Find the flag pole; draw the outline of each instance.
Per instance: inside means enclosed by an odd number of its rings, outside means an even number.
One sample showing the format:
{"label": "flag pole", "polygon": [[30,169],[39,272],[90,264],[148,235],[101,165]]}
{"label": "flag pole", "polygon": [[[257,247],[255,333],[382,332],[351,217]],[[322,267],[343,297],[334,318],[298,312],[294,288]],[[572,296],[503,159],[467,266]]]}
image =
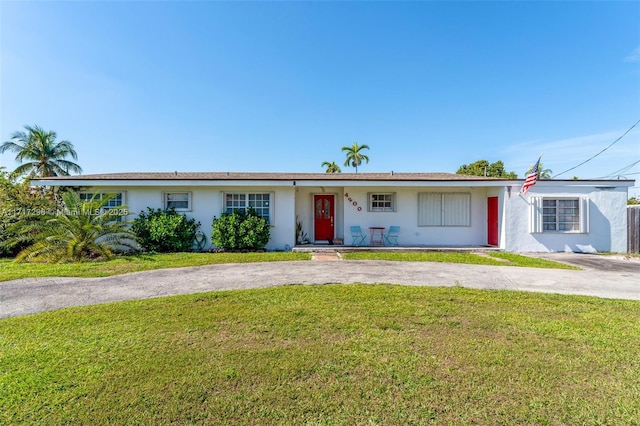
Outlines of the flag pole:
{"label": "flag pole", "polygon": [[539,157],[525,177],[525,181],[521,188],[519,192],[520,196],[524,197],[528,191],[530,187],[536,184],[540,174],[540,163],[543,153],[541,153]]}

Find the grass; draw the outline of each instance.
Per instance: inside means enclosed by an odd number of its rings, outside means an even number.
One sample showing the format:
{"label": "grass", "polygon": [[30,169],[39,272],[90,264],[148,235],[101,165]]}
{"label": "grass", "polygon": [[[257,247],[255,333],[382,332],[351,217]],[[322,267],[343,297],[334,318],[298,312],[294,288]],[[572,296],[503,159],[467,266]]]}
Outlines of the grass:
{"label": "grass", "polygon": [[401,261],[424,262],[438,262],[487,265],[528,267],[541,268],[564,269],[579,270],[580,268],[570,265],[562,263],[510,253],[500,252],[488,252],[480,254],[476,253],[460,252],[440,252],[434,251],[432,252],[352,252],[343,254],[344,260],[382,260]]}
{"label": "grass", "polygon": [[0,281],[4,281],[24,278],[47,277],[101,277],[147,270],[208,265],[213,264],[300,260],[309,260],[311,255],[303,253],[279,252],[269,252],[267,253],[180,253],[136,255],[120,256],[110,260],[57,264],[33,263],[15,263],[10,259],[0,259]]}
{"label": "grass", "polygon": [[[120,256],[109,260],[56,264],[34,263],[15,263],[10,259],[0,259],[0,282],[24,278],[49,277],[102,277],[134,272],[157,269],[197,266],[225,263],[238,263],[278,261],[308,260],[312,257],[308,253],[270,252],[268,253],[185,253],[155,254]],[[491,252],[484,255],[458,252],[354,252],[342,254],[345,260],[383,260],[440,262],[505,266],[505,265],[531,267],[569,269],[580,269],[573,266],[551,261],[509,253]]]}
{"label": "grass", "polygon": [[421,424],[636,424],[640,414],[640,302],[518,292],[383,285],[330,285],[322,286],[296,286],[182,296],[69,309],[0,320],[0,424]]}

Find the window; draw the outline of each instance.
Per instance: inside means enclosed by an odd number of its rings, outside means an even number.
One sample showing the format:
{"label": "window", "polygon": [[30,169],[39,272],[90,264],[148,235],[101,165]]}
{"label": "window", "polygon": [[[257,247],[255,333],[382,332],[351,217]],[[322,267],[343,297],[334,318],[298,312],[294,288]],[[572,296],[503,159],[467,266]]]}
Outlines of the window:
{"label": "window", "polygon": [[269,204],[270,194],[268,193],[263,193],[261,194],[248,194],[248,207],[253,208],[258,214],[260,216],[264,218],[269,222],[270,210],[270,202]]}
{"label": "window", "polygon": [[471,197],[469,193],[418,193],[418,226],[434,226],[443,227],[470,226],[471,206]]}
{"label": "window", "polygon": [[231,213],[235,210],[239,209],[245,211],[249,208],[253,208],[259,216],[265,218],[269,224],[273,222],[273,210],[271,203],[272,193],[224,193],[224,208],[227,213]]}
{"label": "window", "polygon": [[579,204],[577,199],[543,199],[543,231],[579,231]]}
{"label": "window", "polygon": [[[108,194],[111,195],[111,194],[116,195],[110,199],[102,209],[103,212],[107,211],[112,209],[121,207],[123,205],[124,193],[98,193],[96,199],[99,200],[104,196]],[[93,198],[96,193],[82,192],[78,194],[81,201],[89,201]],[[121,221],[122,217],[118,215],[114,215],[116,221]]]}
{"label": "window", "polygon": [[369,203],[368,204],[368,211],[373,212],[391,212],[396,211],[395,206],[395,193],[369,193],[368,196]]}
{"label": "window", "polygon": [[164,208],[169,209],[173,208],[177,211],[191,211],[191,192],[176,192],[174,193],[163,193],[164,203]]}
{"label": "window", "polygon": [[[108,209],[123,206],[123,193],[109,193],[111,194],[115,194],[115,197],[108,201],[104,208]],[[95,193],[90,193],[84,192],[79,194],[80,200],[85,201],[89,201],[94,197]],[[96,199],[99,200],[107,194],[103,193],[98,193]]]}
{"label": "window", "polygon": [[587,233],[589,220],[588,215],[588,198],[562,198],[532,197],[531,202],[531,226],[530,232],[535,233],[547,232],[568,233]]}
{"label": "window", "polygon": [[226,194],[225,201],[225,208],[227,213],[231,213],[237,209],[246,210],[246,194]]}

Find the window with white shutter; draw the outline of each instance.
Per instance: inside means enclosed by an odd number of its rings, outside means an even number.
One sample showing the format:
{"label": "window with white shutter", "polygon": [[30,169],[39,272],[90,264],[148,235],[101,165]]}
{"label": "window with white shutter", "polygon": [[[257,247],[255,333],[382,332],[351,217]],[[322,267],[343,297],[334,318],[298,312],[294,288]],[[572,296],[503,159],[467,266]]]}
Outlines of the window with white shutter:
{"label": "window with white shutter", "polygon": [[446,193],[418,193],[418,226],[456,227],[461,226],[470,226],[471,210],[471,197],[470,193],[460,193],[456,192]]}
{"label": "window with white shutter", "polygon": [[587,197],[582,198],[572,197],[532,197],[530,200],[530,233],[589,233],[589,201]]}

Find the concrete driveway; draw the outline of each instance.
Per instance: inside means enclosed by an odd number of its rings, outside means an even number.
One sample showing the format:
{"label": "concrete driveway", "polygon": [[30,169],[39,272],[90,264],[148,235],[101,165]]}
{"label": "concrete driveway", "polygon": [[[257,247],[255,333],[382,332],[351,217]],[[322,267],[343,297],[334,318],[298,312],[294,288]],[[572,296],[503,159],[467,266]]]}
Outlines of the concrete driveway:
{"label": "concrete driveway", "polygon": [[[66,307],[212,291],[257,288],[301,284],[315,285],[333,283],[385,283],[418,286],[460,286],[479,289],[516,290],[640,300],[640,261],[622,261],[630,268],[609,268],[605,266],[578,271],[420,262],[362,261],[309,261],[211,265],[207,266],[149,271],[102,278],[39,278],[0,282],[0,318],[60,309]],[[577,262],[583,255],[568,254],[565,261]],[[559,256],[553,260],[561,260]]]}

